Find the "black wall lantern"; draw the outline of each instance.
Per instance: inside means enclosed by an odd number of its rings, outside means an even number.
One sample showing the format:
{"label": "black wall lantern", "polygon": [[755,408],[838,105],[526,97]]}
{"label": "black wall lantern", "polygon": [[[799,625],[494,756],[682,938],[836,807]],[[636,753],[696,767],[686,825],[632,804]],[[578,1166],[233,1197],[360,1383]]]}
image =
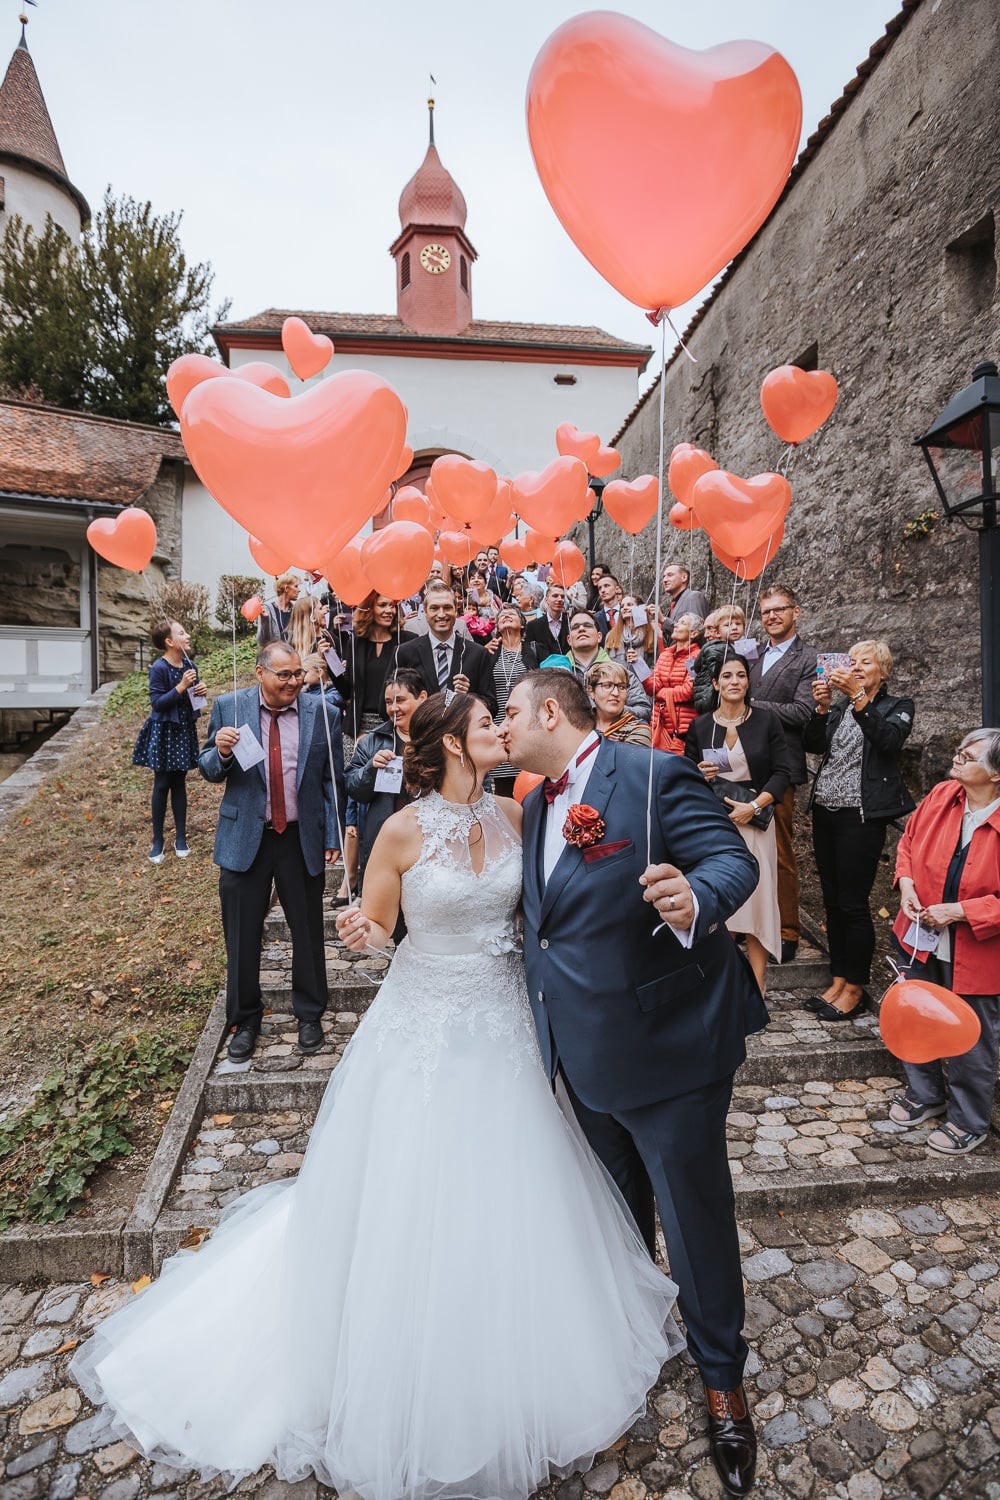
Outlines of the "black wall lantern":
{"label": "black wall lantern", "polygon": [[1000,376],[996,363],[984,360],[973,370],[973,383],[955,396],[922,437],[914,439],[925,455],[941,504],[949,519],[956,518],[980,533],[980,596],[983,724],[1000,728],[1000,528],[998,522],[997,468],[1000,463]]}

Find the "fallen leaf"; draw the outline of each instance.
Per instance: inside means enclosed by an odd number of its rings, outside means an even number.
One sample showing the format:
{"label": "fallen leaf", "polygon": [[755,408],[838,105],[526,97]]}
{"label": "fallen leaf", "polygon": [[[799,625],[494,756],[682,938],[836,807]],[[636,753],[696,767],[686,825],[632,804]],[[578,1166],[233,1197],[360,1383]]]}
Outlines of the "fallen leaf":
{"label": "fallen leaf", "polygon": [[227,1126],[231,1123],[234,1117],[232,1114],[217,1114],[213,1116],[213,1121],[215,1125],[220,1127]]}
{"label": "fallen leaf", "polygon": [[97,1287],[112,1279],[109,1273],[93,1273],[90,1278],[90,1285]]}
{"label": "fallen leaf", "polygon": [[58,1348],[54,1351],[54,1355],[58,1355],[73,1350],[78,1346],[79,1340],[72,1339],[65,1342]]}
{"label": "fallen leaf", "polygon": [[890,917],[890,913],[884,906],[879,909],[878,915],[882,918],[886,919]]}
{"label": "fallen leaf", "polygon": [[132,1284],[131,1289],[134,1294],[140,1293],[147,1287],[152,1284],[152,1277],[147,1274],[139,1278],[136,1282]]}
{"label": "fallen leaf", "polygon": [[202,966],[202,961],[195,959],[189,960],[186,966],[188,970],[195,971],[201,970]]}
{"label": "fallen leaf", "polygon": [[205,1227],[192,1225],[188,1227],[184,1237],[179,1242],[179,1248],[196,1250],[200,1248],[201,1244],[210,1231]]}
{"label": "fallen leaf", "polygon": [[171,1110],[174,1102],[171,1098],[162,1102],[158,1105],[158,1109],[163,1112],[167,1112]]}

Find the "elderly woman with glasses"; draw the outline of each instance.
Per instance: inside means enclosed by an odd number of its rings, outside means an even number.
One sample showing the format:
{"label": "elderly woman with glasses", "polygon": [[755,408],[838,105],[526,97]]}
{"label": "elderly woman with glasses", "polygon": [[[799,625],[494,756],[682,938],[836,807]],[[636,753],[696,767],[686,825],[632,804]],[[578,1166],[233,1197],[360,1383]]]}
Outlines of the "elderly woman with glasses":
{"label": "elderly woman with glasses", "polygon": [[903,1127],[944,1115],[946,1122],[931,1133],[926,1144],[940,1154],[957,1155],[972,1151],[985,1142],[990,1126],[1000,1053],[1000,729],[981,728],[964,735],[947,779],[931,789],[908,821],[897,851],[895,874],[902,905],[894,927],[894,940],[907,958],[908,978],[922,976],[961,995],[980,1018],[981,1038],[970,1051],[958,1057],[921,1064],[904,1064],[908,1086],[892,1103],[888,1118]]}
{"label": "elderly woman with glasses", "polygon": [[613,661],[599,662],[588,670],[585,685],[595,708],[597,731],[607,739],[627,742],[648,747],[652,743],[649,726],[628,710],[626,705],[629,683],[629,675],[625,666]]}
{"label": "elderly woman with glasses", "polygon": [[[804,750],[824,756],[812,792],[813,848],[825,906],[832,983],[804,1004],[825,1021],[844,1021],[871,1004],[866,991],[876,938],[869,901],[890,820],[912,811],[915,805],[900,772],[900,752],[912,729],[915,708],[912,699],[890,695],[886,686],[894,665],[890,648],[884,640],[865,640],[850,647],[851,667],[816,676],[813,686],[814,712],[802,730]],[[844,695],[836,704],[831,704],[833,689]]]}

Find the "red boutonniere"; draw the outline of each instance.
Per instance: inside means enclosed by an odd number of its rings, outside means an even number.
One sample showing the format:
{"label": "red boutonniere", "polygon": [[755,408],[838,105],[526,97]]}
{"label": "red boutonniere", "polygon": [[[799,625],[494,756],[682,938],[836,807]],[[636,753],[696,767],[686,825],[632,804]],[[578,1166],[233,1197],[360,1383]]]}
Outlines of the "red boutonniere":
{"label": "red boutonniere", "polygon": [[605,823],[594,808],[586,804],[573,804],[569,809],[562,831],[564,839],[572,846],[583,849],[597,843],[605,834]]}

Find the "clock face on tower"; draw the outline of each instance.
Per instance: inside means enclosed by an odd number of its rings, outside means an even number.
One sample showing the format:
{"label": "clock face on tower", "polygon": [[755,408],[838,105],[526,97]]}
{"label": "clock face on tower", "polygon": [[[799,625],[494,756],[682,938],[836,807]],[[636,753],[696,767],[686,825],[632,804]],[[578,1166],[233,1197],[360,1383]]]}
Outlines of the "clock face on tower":
{"label": "clock face on tower", "polygon": [[424,270],[432,275],[441,274],[449,269],[451,262],[451,255],[447,248],[439,244],[430,243],[424,246],[420,252],[420,262]]}

